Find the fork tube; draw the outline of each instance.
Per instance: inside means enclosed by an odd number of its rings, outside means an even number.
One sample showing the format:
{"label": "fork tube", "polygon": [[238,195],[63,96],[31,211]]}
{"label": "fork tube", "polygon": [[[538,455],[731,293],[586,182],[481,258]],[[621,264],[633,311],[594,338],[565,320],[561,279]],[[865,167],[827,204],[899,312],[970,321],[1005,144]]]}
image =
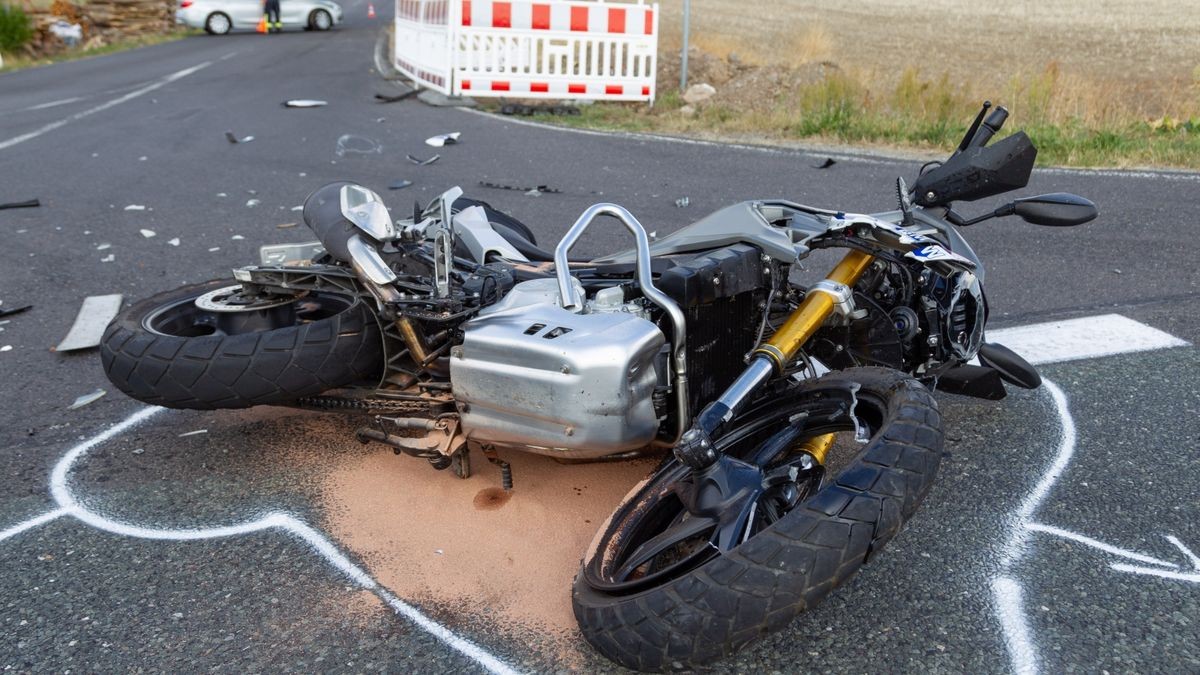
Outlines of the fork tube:
{"label": "fork tube", "polygon": [[[834,311],[837,305],[829,291],[814,287],[773,337],[755,350],[748,366],[720,397],[705,407],[675,447],[674,453],[681,461],[694,469],[702,469],[716,463],[718,456],[712,444],[721,427],[735,417],[758,389],[775,375],[781,374],[806,342],[812,337]],[[872,255],[852,249],[827,276],[826,282],[852,288],[874,260]]]}
{"label": "fork tube", "polygon": [[[755,350],[755,354],[764,355],[772,360],[777,373],[783,371],[803,345],[811,338],[833,312],[835,305],[834,299],[826,292],[810,292],[779,330],[766,343]],[[852,288],[874,260],[870,254],[852,249],[828,275],[827,280]]]}

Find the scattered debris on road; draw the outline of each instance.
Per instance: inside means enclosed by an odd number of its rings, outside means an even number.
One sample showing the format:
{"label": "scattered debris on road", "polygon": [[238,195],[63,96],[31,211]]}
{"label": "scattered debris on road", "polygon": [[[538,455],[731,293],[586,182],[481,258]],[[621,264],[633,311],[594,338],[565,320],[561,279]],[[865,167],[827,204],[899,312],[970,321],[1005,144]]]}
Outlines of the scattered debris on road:
{"label": "scattered debris on road", "polygon": [[0,352],[7,352],[12,350],[13,349],[12,345],[5,345],[2,347],[0,347]]}
{"label": "scattered debris on road", "polygon": [[232,144],[247,143],[252,142],[255,138],[253,135],[240,138],[231,131],[225,131],[225,138]]}
{"label": "scattered debris on road", "polygon": [[344,134],[337,139],[335,153],[337,157],[341,158],[348,154],[382,154],[382,147],[378,142],[373,139],[363,136],[348,134]]}
{"label": "scattered debris on road", "polygon": [[543,104],[526,105],[516,104],[506,104],[500,107],[499,112],[503,115],[531,116],[537,114],[546,114],[560,116],[577,116],[581,114],[580,107],[569,105]]}
{"label": "scattered debris on road", "polygon": [[177,237],[171,239],[167,241],[168,244],[172,246],[176,246],[176,247],[180,245],[180,239]]}
{"label": "scattered debris on road", "polygon": [[285,229],[292,228],[296,227],[298,223],[294,222],[289,222],[287,223],[283,223],[276,225],[277,229]]}
{"label": "scattered debris on road", "polygon": [[257,199],[251,199],[246,202],[246,207],[251,208],[255,207],[261,203],[261,201]]}
{"label": "scattered debris on road", "polygon": [[404,100],[417,94],[419,90],[413,89],[396,95],[390,95],[379,93],[375,93],[375,98],[381,103],[392,103]]}
{"label": "scattered debris on road", "polygon": [[388,187],[389,190],[396,190],[403,189],[412,185],[414,183],[409,180],[399,180],[391,183]]}
{"label": "scattered debris on road", "polygon": [[4,317],[11,316],[22,313],[31,309],[33,304],[26,305],[7,309],[0,309],[0,317]]}
{"label": "scattered debris on road", "polygon": [[37,198],[25,201],[4,203],[0,204],[0,210],[24,208],[33,208],[40,207],[40,202]]}
{"label": "scattered debris on road", "polygon": [[245,239],[244,235],[236,234],[231,237],[231,240],[243,240]]}
{"label": "scattered debris on road", "polygon": [[73,410],[81,408],[94,402],[106,395],[106,390],[102,389],[98,389],[90,393],[82,395],[76,398],[74,402],[69,406],[68,410]]}
{"label": "scattered debris on road", "polygon": [[417,165],[423,166],[432,164],[440,159],[440,155],[436,154],[428,159],[422,160],[409,153],[406,157],[411,162]]}
{"label": "scattered debris on road", "polygon": [[813,168],[818,169],[825,169],[829,168],[833,166],[837,163],[834,159],[830,158],[826,158],[823,163],[819,165],[815,165]]}
{"label": "scattered debris on road", "polygon": [[690,197],[684,196],[674,201],[674,205],[678,208],[687,208],[690,204]]}
{"label": "scattered debris on road", "polygon": [[146,229],[140,229],[141,235],[145,238],[151,238],[156,236],[156,232],[152,230]]}
{"label": "scattered debris on road", "polygon": [[109,249],[112,245],[109,243],[102,243],[98,245],[97,244],[96,250],[99,251],[103,251]]}
{"label": "scattered debris on road", "polygon": [[327,102],[322,100],[300,99],[284,101],[282,106],[289,108],[309,108],[322,107],[327,105]]}
{"label": "scattered debris on road", "polygon": [[431,137],[425,140],[426,144],[433,147],[440,147],[457,144],[461,135],[461,132],[451,132],[453,133],[442,134]]}
{"label": "scattered debris on road", "polygon": [[178,437],[185,437],[203,434],[209,433],[207,429],[200,429],[196,430],[179,434],[178,433]]}
{"label": "scattered debris on road", "polygon": [[66,335],[53,351],[62,352],[93,348],[99,345],[105,329],[119,312],[123,298],[122,294],[108,294],[110,295],[90,296],[84,299],[73,324]]}
{"label": "scattered debris on road", "polygon": [[124,211],[146,211],[146,206],[138,204],[130,204],[124,207]]}
{"label": "scattered debris on road", "polygon": [[489,182],[487,181],[480,181],[479,186],[494,189],[514,191],[519,191],[528,195],[533,194],[561,194],[561,190],[544,185],[530,186],[522,186]]}
{"label": "scattered debris on road", "polygon": [[210,252],[216,252],[220,250],[220,249],[219,245],[215,247],[211,247],[207,250]]}

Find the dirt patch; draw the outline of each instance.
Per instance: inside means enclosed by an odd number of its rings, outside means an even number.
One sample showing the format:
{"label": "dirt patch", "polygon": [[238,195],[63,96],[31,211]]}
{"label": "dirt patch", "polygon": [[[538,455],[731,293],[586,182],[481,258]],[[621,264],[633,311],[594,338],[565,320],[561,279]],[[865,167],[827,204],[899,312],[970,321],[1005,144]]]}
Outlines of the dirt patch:
{"label": "dirt patch", "polygon": [[446,472],[436,472],[422,462],[380,451],[346,464],[327,478],[323,492],[327,515],[326,530],[341,544],[362,557],[377,580],[402,598],[454,615],[466,623],[487,623],[507,633],[539,634],[569,651],[577,633],[570,600],[570,588],[583,555],[595,533],[632,486],[652,471],[658,461],[649,459],[615,463],[564,465],[544,457],[514,453],[501,455],[512,464],[515,488],[510,494],[500,488],[500,471],[475,453],[475,475],[463,481]]}

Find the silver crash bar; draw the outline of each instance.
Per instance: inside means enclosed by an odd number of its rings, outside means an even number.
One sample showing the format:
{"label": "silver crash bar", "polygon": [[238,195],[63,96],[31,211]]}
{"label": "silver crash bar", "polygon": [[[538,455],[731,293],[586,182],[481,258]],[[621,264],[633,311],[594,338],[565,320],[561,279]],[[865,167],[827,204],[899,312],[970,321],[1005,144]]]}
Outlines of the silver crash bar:
{"label": "silver crash bar", "polygon": [[593,205],[584,211],[555,248],[555,264],[561,304],[565,310],[583,310],[583,301],[571,278],[568,260],[568,253],[597,216],[607,215],[619,219],[636,238],[636,268],[639,285],[644,295],[667,313],[673,326],[672,347],[672,361],[677,401],[678,423],[673,446],[690,426],[690,416],[687,386],[686,347],[686,321],[678,305],[668,296],[656,288],[652,280],[651,259],[648,236],[644,228],[628,210],[618,205],[609,203],[601,203]]}

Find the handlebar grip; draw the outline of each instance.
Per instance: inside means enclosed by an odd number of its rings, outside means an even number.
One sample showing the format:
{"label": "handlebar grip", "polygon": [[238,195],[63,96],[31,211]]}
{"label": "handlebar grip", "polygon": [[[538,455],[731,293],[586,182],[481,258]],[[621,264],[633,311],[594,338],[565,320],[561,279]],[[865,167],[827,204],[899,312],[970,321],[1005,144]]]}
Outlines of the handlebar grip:
{"label": "handlebar grip", "polygon": [[997,106],[982,124],[969,145],[972,147],[984,147],[990,140],[1003,126],[1009,115],[1007,109],[1002,106]]}

